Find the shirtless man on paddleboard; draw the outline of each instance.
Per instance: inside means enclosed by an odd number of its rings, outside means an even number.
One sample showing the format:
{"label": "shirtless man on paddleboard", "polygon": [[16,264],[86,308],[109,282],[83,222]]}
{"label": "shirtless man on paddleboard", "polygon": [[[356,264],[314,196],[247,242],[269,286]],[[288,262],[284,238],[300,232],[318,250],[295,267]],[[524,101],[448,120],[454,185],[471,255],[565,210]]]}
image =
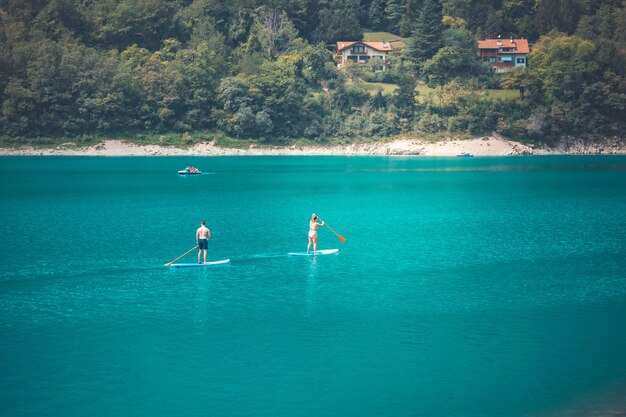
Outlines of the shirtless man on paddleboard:
{"label": "shirtless man on paddleboard", "polygon": [[308,234],[308,240],[307,253],[308,255],[311,244],[313,243],[314,249],[314,255],[317,251],[317,238],[318,240],[317,231],[317,227],[326,225],[322,219],[322,223],[317,223],[318,217],[317,215],[313,213],[310,222],[310,228]]}
{"label": "shirtless man on paddleboard", "polygon": [[204,250],[204,263],[207,263],[206,258],[207,257],[208,241],[211,236],[210,230],[206,226],[205,221],[201,221],[201,226],[197,229],[196,234],[196,239],[199,250],[198,255],[198,263],[201,264],[201,255]]}

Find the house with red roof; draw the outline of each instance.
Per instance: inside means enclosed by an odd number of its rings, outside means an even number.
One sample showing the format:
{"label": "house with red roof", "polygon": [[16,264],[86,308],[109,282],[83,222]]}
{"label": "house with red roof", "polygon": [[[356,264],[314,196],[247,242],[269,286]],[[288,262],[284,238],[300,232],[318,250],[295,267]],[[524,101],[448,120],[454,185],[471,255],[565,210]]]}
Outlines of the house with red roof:
{"label": "house with red roof", "polygon": [[353,42],[345,41],[337,42],[336,54],[339,68],[350,62],[357,64],[367,65],[371,65],[376,72],[384,71],[387,65],[387,55],[392,49],[391,44],[385,41],[381,42],[373,42],[359,41]]}
{"label": "house with red roof", "polygon": [[529,47],[527,39],[522,38],[518,39],[502,39],[499,37],[495,39],[478,40],[478,46],[480,53],[480,57],[483,62],[488,62],[494,71],[499,72],[505,72],[517,67],[527,67],[527,56],[529,53]]}

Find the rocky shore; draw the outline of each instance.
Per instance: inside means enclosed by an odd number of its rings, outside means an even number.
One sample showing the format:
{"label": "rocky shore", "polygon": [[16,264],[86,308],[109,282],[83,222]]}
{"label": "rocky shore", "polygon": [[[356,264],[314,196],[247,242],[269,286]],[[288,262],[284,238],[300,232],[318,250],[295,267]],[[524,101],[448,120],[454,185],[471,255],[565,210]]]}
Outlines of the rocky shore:
{"label": "rocky shore", "polygon": [[467,153],[478,156],[536,155],[559,154],[626,154],[626,142],[617,139],[595,144],[574,140],[563,141],[554,147],[535,147],[503,138],[496,134],[465,140],[447,140],[431,142],[407,138],[384,142],[356,143],[347,145],[326,147],[321,146],[299,147],[295,146],[285,147],[256,147],[252,145],[245,149],[220,147],[213,142],[201,143],[185,149],[152,145],[139,145],[115,139],[106,140],[96,145],[82,148],[76,148],[68,145],[49,148],[24,147],[20,148],[0,148],[0,155],[54,155],[77,156],[208,156],[231,155],[407,155],[434,156],[454,156],[461,153]]}

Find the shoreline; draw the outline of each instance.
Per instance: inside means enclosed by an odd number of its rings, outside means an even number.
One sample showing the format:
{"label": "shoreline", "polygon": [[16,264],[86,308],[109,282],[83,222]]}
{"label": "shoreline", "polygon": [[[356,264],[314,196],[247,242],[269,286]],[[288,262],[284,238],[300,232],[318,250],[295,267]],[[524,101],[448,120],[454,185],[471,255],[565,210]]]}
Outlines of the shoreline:
{"label": "shoreline", "polygon": [[516,141],[506,139],[496,134],[488,136],[465,139],[453,139],[434,142],[427,142],[417,139],[397,139],[392,141],[363,143],[333,146],[314,146],[256,147],[252,144],[247,149],[218,147],[214,142],[199,143],[187,149],[183,149],[156,145],[140,145],[118,139],[106,139],[96,145],[79,148],[59,146],[48,148],[25,147],[21,148],[0,148],[0,156],[210,156],[295,156],[299,155],[316,156],[332,155],[343,156],[395,156],[429,156],[452,157],[462,153],[469,153],[475,156],[553,155],[610,154],[626,154],[626,144],[619,142],[599,144],[589,144],[579,141],[563,143],[553,148],[543,147],[535,147]]}

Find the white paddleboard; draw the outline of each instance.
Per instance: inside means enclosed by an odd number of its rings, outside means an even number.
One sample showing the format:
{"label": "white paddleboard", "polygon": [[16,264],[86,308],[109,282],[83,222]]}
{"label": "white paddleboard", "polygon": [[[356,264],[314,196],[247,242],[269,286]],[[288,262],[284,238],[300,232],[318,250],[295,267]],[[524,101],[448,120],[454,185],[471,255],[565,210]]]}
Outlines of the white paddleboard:
{"label": "white paddleboard", "polygon": [[225,260],[221,260],[204,263],[189,263],[171,264],[170,267],[177,268],[184,268],[203,267],[219,265],[230,263],[230,259],[223,259]]}
{"label": "white paddleboard", "polygon": [[305,252],[291,252],[287,254],[290,256],[307,256],[322,255],[335,254],[339,252],[339,249],[325,249],[323,250],[318,250],[316,254],[315,255],[312,249],[309,253]]}

